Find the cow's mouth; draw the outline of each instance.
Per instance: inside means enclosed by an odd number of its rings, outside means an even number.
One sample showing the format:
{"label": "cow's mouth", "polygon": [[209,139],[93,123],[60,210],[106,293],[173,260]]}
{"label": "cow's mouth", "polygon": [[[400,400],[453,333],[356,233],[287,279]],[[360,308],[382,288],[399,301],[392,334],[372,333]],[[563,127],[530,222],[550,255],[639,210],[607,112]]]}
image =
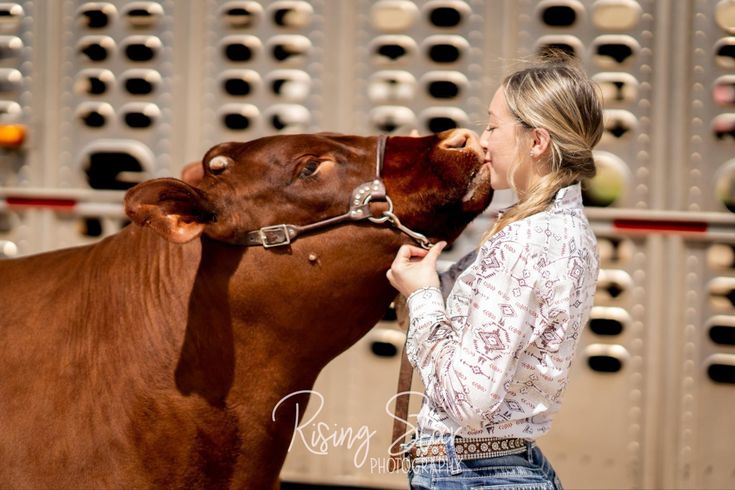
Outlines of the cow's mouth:
{"label": "cow's mouth", "polygon": [[481,212],[489,203],[492,198],[491,175],[491,165],[485,164],[481,158],[480,163],[475,169],[470,179],[468,187],[466,192],[462,199],[464,209],[468,211],[479,209]]}
{"label": "cow's mouth", "polygon": [[461,199],[463,210],[471,212],[480,212],[489,204],[492,197],[492,189],[490,183],[490,167],[484,162],[484,152],[480,144],[478,134],[466,129],[460,129],[445,133],[445,137],[439,145],[444,148],[461,154],[461,163],[459,168],[471,169],[469,175],[465,174],[463,179],[467,185],[464,195]]}

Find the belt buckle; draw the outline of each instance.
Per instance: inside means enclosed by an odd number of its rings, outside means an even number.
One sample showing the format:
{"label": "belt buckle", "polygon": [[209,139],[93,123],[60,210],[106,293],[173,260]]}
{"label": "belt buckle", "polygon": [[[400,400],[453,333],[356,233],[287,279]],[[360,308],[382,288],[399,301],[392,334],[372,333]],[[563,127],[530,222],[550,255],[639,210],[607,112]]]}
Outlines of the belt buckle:
{"label": "belt buckle", "polygon": [[259,230],[261,240],[264,248],[268,248],[281,246],[290,244],[291,241],[287,226],[284,223],[279,225],[264,227]]}

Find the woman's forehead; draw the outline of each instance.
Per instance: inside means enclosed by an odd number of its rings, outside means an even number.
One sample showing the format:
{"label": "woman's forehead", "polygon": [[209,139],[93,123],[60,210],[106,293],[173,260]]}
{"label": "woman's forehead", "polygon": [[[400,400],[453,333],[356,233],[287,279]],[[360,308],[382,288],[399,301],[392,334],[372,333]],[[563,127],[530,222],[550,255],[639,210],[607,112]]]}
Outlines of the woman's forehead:
{"label": "woman's forehead", "polygon": [[507,117],[509,114],[509,112],[502,87],[498,88],[493,97],[488,108],[488,114],[490,117],[499,118]]}

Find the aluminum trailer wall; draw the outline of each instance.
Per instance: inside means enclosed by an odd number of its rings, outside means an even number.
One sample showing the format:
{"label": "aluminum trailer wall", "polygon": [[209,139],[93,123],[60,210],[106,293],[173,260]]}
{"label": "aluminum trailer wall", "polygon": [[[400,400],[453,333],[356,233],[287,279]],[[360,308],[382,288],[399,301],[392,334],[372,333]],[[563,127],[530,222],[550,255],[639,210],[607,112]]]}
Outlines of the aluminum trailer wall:
{"label": "aluminum trailer wall", "polygon": [[[281,133],[325,130],[366,134],[437,131],[458,125],[481,131],[488,102],[503,74],[548,45],[575,53],[604,90],[607,131],[596,153],[600,175],[587,186],[588,214],[598,234],[603,268],[592,318],[583,335],[566,399],[551,433],[540,441],[569,488],[732,488],[735,484],[734,441],[727,433],[729,410],[735,399],[735,0],[497,0],[133,1],[31,0],[0,3],[0,256],[23,255],[96,241],[127,224],[120,205],[124,190],[142,179],[178,174],[186,163],[197,160],[214,143]],[[384,466],[392,419],[384,410],[394,391],[403,333],[389,317],[323,371],[316,386],[325,404],[312,403],[282,475],[288,481],[405,488],[405,473],[387,474]],[[452,262],[476,245],[496,209],[513,201],[510,194],[501,192],[489,211],[475,221],[442,259]],[[308,439],[319,428],[327,439],[323,448]]]}

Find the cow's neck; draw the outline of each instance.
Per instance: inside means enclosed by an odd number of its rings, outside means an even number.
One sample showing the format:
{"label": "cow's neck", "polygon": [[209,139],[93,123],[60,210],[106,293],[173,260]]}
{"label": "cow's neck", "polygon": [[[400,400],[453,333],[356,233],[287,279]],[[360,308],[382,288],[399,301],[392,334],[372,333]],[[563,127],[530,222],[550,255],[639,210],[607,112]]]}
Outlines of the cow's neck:
{"label": "cow's neck", "polygon": [[[137,273],[141,295],[142,318],[155,313],[165,331],[160,334],[171,340],[174,364],[165,365],[165,371],[173,372],[171,392],[195,404],[206,402],[207,410],[220,410],[225,417],[236,413],[243,447],[256,447],[270,455],[276,475],[284,456],[294,429],[295,404],[299,403],[299,414],[304,415],[306,396],[290,397],[293,393],[311,388],[319,372],[330,360],[353,344],[379,320],[395,293],[384,276],[398,248],[399,238],[389,230],[350,225],[327,233],[300,238],[287,249],[242,248],[220,243],[205,237],[185,245],[172,245],[146,230],[134,229],[119,235],[121,239],[134,242],[141,262],[130,265]],[[262,474],[264,469],[242,467],[232,477],[252,478],[251,470]],[[273,409],[285,398],[276,415],[286,423],[272,424]]]}
{"label": "cow's neck", "polygon": [[[280,364],[300,384],[311,382],[325,364],[361,337],[379,320],[395,293],[384,276],[400,243],[394,232],[369,226],[341,226],[326,233],[303,237],[284,249],[245,248],[229,245],[204,237],[184,245],[173,245],[149,231],[131,226],[108,241],[100,242],[94,253],[116,258],[106,260],[119,290],[137,292],[125,298],[125,310],[135,312],[148,324],[155,322],[176,349],[180,348],[179,369],[184,364],[196,370],[198,366],[232,364],[236,361],[251,370]],[[211,385],[212,380],[225,381],[231,374],[210,372],[200,382]],[[268,361],[258,365],[260,351]],[[135,259],[129,256],[130,248],[136,249]],[[180,388],[186,389],[187,383],[179,379]]]}

